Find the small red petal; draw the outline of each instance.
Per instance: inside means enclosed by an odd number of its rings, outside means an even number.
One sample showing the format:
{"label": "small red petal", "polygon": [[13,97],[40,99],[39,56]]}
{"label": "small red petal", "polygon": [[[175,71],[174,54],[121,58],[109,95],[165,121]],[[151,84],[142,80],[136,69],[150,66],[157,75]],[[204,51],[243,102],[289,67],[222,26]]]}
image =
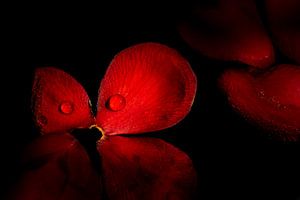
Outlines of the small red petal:
{"label": "small red petal", "polygon": [[290,65],[278,65],[273,71],[260,75],[254,76],[246,72],[237,70],[227,71],[223,76],[221,80],[221,84],[228,96],[229,100],[235,108],[247,118],[264,127],[272,130],[278,133],[285,133],[280,135],[284,139],[297,140],[300,135],[300,69],[298,66]]}
{"label": "small red petal", "polygon": [[27,168],[24,171],[20,180],[12,191],[10,199],[17,200],[53,200],[57,199],[72,200],[84,200],[88,199],[92,200],[96,200],[100,199],[103,191],[99,176],[94,168],[93,168],[88,156],[82,146],[70,135],[63,133],[59,134],[52,134],[43,136],[30,145],[26,155],[26,164]]}
{"label": "small red petal", "polygon": [[116,55],[109,67],[99,89],[98,110],[96,120],[98,125],[103,129],[106,134],[112,134],[135,133],[148,132],[163,129],[172,126],[186,116],[190,109],[195,95],[196,87],[196,78],[188,62],[176,51],[164,45],[152,43],[146,43],[133,46],[124,50]]}
{"label": "small red petal", "polygon": [[82,127],[88,127],[93,122],[93,118],[90,107],[88,96],[83,88],[76,80],[66,73],[61,70],[49,67],[45,68],[41,68],[36,70],[32,93],[33,91],[32,100],[32,104],[35,120],[41,131],[43,134],[49,133],[65,131],[75,128]]}
{"label": "small red petal", "polygon": [[217,4],[211,7],[203,6],[199,6],[194,9],[191,21],[183,21],[179,26],[179,31],[185,41],[193,48],[202,54],[217,59],[239,61],[255,67],[259,67],[261,68],[270,66],[274,61],[274,52],[272,44],[260,20],[254,0],[219,0]]}
{"label": "small red petal", "polygon": [[299,16],[300,10],[300,0],[266,0],[266,8],[271,30],[276,41],[281,51],[300,65],[300,14]]}
{"label": "small red petal", "polygon": [[196,183],[196,174],[191,161],[187,155],[176,148],[160,139],[152,138],[129,138],[118,136],[113,137],[109,137],[101,141],[98,147],[98,150],[102,158],[102,167],[105,179],[104,179],[108,196],[112,200],[123,200],[127,199],[134,200],[138,200],[142,199],[147,200],[158,200],[173,199],[180,200],[191,199],[195,191]]}

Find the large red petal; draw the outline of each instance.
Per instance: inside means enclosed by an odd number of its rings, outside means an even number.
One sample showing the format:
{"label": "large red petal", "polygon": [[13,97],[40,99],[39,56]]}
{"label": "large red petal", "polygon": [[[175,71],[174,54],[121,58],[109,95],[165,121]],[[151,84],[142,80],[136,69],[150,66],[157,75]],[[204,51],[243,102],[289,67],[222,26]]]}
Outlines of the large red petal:
{"label": "large red petal", "polygon": [[222,78],[221,83],[230,101],[235,108],[247,118],[261,125],[278,133],[285,139],[289,139],[293,140],[299,138],[300,134],[300,70],[299,66],[289,65],[280,65],[273,69],[273,71],[260,75],[252,75],[244,71],[232,70],[225,73]]}
{"label": "large red petal", "polygon": [[104,180],[106,185],[106,189],[109,199],[114,200],[138,200],[142,199],[147,200],[158,200],[173,199],[179,200],[192,199],[195,191],[196,181],[196,174],[191,161],[187,155],[176,148],[160,139],[152,138],[128,138],[120,136],[113,136],[102,140],[98,146],[98,149],[102,157],[103,171]]}
{"label": "large red petal", "polygon": [[24,172],[19,182],[13,190],[10,199],[19,200],[58,200],[62,199],[67,200],[97,200],[101,199],[102,188],[99,176],[93,167],[83,147],[71,136],[67,134],[52,134],[40,138],[32,144],[29,148],[25,158],[25,165],[27,168]]}
{"label": "large red petal", "polygon": [[188,44],[199,52],[210,57],[225,60],[239,61],[255,67],[266,67],[271,65],[274,61],[274,54],[272,44],[259,18],[259,17],[254,0],[218,0],[216,5],[212,6],[198,6],[193,10],[192,19],[183,21],[179,26],[179,31],[183,38]]}
{"label": "large red petal", "polygon": [[93,121],[93,117],[91,112],[89,99],[87,94],[81,85],[76,80],[66,73],[61,70],[50,67],[45,68],[36,69],[33,87],[32,104],[35,121],[43,134],[49,133],[65,131],[75,128],[89,126]]}
{"label": "large red petal", "polygon": [[196,87],[196,78],[188,62],[176,51],[164,45],[153,43],[144,43],[127,48],[115,56],[108,69],[99,89],[98,110],[96,118],[97,124],[103,129],[106,134],[136,133],[153,131],[166,128],[171,126],[178,122],[186,116],[190,109],[195,95]]}
{"label": "large red petal", "polygon": [[266,0],[266,5],[268,17],[270,23],[270,27],[277,43],[281,51],[289,57],[294,60],[300,65],[300,14],[299,16],[300,10],[300,0]]}

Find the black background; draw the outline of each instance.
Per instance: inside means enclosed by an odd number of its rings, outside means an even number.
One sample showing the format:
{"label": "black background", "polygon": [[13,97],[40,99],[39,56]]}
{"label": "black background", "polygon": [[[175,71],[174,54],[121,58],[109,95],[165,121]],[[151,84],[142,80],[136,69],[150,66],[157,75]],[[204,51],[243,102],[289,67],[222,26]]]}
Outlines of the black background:
{"label": "black background", "polygon": [[196,98],[191,112],[182,122],[175,126],[159,133],[161,137],[183,150],[192,158],[199,177],[198,198],[203,200],[214,199],[269,199],[296,200],[300,193],[300,183],[299,144],[288,142],[280,142],[269,137],[270,132],[266,132],[248,123],[231,109],[217,84],[218,77],[224,69],[232,67],[245,67],[237,63],[216,61],[197,54],[181,39],[176,29],[176,23],[188,15],[193,4],[185,2],[175,2],[164,3],[155,1],[127,2],[112,2],[99,4],[47,2],[30,4],[18,4],[10,6],[11,10],[5,17],[6,25],[2,30],[7,34],[3,38],[6,44],[1,76],[2,94],[1,167],[1,195],[12,185],[19,170],[19,157],[24,147],[38,135],[33,125],[30,104],[32,77],[35,68],[43,66],[55,66],[64,70],[77,79],[86,89],[94,104],[97,98],[97,92],[100,81],[113,56],[121,50],[134,44],[144,42],[160,42],[176,49],[188,59],[198,78],[198,89]]}

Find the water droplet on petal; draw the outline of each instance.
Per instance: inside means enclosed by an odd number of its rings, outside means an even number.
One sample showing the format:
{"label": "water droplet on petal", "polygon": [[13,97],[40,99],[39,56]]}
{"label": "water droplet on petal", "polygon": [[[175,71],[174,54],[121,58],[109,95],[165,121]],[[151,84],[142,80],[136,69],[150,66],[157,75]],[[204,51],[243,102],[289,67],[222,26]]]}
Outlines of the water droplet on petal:
{"label": "water droplet on petal", "polygon": [[67,102],[62,102],[60,105],[59,109],[61,113],[66,114],[70,114],[72,113],[74,108],[73,109],[73,104],[71,102],[65,101]]}
{"label": "water droplet on petal", "polygon": [[107,108],[112,111],[118,111],[122,110],[125,106],[126,105],[126,101],[124,97],[122,95],[116,94],[114,95],[113,95],[107,100],[106,105]]}

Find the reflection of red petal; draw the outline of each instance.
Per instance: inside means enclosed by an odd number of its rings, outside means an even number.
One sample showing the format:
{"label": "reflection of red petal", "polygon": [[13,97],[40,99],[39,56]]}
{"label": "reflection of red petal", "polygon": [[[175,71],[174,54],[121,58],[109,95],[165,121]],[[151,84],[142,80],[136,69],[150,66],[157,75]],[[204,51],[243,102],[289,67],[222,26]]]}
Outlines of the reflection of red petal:
{"label": "reflection of red petal", "polygon": [[300,14],[299,16],[300,10],[300,0],[266,0],[266,5],[268,17],[270,24],[271,29],[277,43],[281,51],[294,60],[300,64]]}
{"label": "reflection of red petal", "polygon": [[171,145],[159,139],[151,138],[128,138],[119,136],[115,136],[104,139],[100,143],[98,149],[102,157],[104,177],[108,197],[112,200],[124,200],[122,199],[138,200],[142,199],[146,200],[183,199],[192,199],[193,192],[195,188],[196,176],[192,163],[188,156]]}
{"label": "reflection of red petal", "polygon": [[18,200],[57,200],[61,199],[70,200],[84,200],[88,199],[93,200],[98,200],[101,196],[101,185],[99,176],[93,168],[85,151],[70,135],[64,134],[51,134],[40,138],[29,147],[26,158],[27,162],[26,163],[29,167],[24,173],[21,180],[18,184],[13,192],[13,199]]}
{"label": "reflection of red petal", "polygon": [[252,76],[248,73],[241,71],[234,70],[225,72],[221,82],[224,89],[227,94],[230,101],[237,110],[245,116],[267,128],[270,128],[275,131],[286,132],[283,136],[289,139],[296,139],[300,134],[300,69],[298,66],[290,65],[280,65],[271,71],[262,75]]}
{"label": "reflection of red petal", "polygon": [[201,53],[210,57],[225,60],[235,60],[257,67],[266,67],[270,65],[274,62],[274,56],[272,44],[259,18],[254,0],[220,0],[217,6],[208,8],[201,6],[197,7],[193,16],[192,15],[194,21],[184,22],[179,25],[179,30],[182,36],[187,43]]}
{"label": "reflection of red petal", "polygon": [[195,95],[196,85],[196,78],[187,61],[178,53],[172,49],[160,44],[150,43],[145,43],[134,46],[124,50],[115,57],[109,67],[99,90],[98,111],[96,119],[99,126],[108,134],[136,133],[143,132],[147,132],[162,129],[173,125],[182,119],[189,111]]}
{"label": "reflection of red petal", "polygon": [[35,121],[40,128],[42,133],[60,132],[79,127],[86,127],[91,124],[93,119],[89,104],[89,99],[84,89],[76,80],[66,73],[58,69],[47,67],[49,68],[41,68],[36,70],[33,88],[33,96],[32,96]]}
{"label": "reflection of red petal", "polygon": [[41,137],[40,137],[32,142],[27,148],[25,152],[23,157],[25,163],[29,162],[33,160],[38,160],[41,158],[45,158],[45,157],[54,155],[58,153],[67,151],[71,146],[75,144],[76,140],[75,141],[74,137],[69,134],[56,133],[48,136],[49,135]]}

